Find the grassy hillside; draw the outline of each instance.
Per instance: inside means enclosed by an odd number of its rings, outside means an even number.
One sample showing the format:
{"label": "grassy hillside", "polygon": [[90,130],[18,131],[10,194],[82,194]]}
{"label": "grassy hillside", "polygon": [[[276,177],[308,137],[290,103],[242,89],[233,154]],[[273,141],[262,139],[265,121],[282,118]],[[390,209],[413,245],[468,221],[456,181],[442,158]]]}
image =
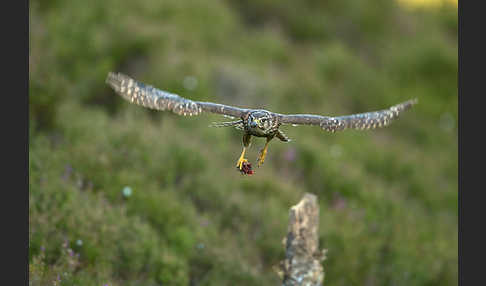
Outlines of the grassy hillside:
{"label": "grassy hillside", "polygon": [[[29,171],[29,276],[32,285],[278,285],[279,279],[272,267],[285,257],[281,241],[286,233],[288,210],[306,192],[317,194],[320,205],[320,246],[327,249],[325,285],[457,285],[458,164],[457,143],[457,10],[453,6],[407,9],[389,0],[341,1],[240,0],[42,1],[30,1]],[[241,176],[234,168],[242,146],[239,130],[207,127],[211,122],[225,119],[211,114],[185,118],[166,112],[156,112],[132,105],[117,96],[104,82],[108,71],[120,71],[142,81],[195,100],[205,100],[246,107],[263,108],[282,113],[308,113],[340,115],[381,109],[417,96],[420,103],[387,128],[370,131],[347,131],[330,135],[315,127],[283,127],[292,143],[271,142],[265,164],[251,176]],[[247,158],[254,164],[265,139],[254,139]]]}

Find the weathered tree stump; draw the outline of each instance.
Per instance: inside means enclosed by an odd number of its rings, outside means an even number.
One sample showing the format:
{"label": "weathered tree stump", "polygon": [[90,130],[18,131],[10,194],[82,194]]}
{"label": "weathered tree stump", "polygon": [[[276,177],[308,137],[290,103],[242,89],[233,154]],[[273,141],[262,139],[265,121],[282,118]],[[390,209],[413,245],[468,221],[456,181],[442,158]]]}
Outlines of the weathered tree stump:
{"label": "weathered tree stump", "polygon": [[284,237],[283,242],[286,252],[286,259],[280,262],[280,266],[277,270],[280,276],[284,280],[282,285],[287,286],[293,285],[321,286],[324,278],[324,271],[321,263],[325,258],[326,249],[320,252],[318,242],[319,208],[316,196],[307,192],[299,203],[291,208],[289,212],[289,216],[288,235]]}

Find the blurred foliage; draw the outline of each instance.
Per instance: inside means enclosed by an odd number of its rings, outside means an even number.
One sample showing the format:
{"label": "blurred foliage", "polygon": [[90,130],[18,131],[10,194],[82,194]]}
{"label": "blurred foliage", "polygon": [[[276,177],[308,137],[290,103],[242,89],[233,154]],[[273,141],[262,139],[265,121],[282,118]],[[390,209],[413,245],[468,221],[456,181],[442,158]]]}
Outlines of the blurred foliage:
{"label": "blurred foliage", "polygon": [[[288,211],[306,191],[317,194],[321,208],[320,246],[329,250],[324,265],[327,285],[456,285],[458,280],[457,135],[457,7],[445,5],[429,9],[409,9],[391,1],[312,1],[267,0],[185,1],[37,1],[30,1],[29,176],[29,269],[31,285],[277,285],[279,280],[272,268],[285,256],[281,241],[286,232]],[[238,130],[207,128],[210,122],[223,119],[209,113],[193,119],[144,109],[123,101],[103,83],[109,71],[122,71],[142,81],[189,98],[285,112],[337,115],[381,109],[416,96],[420,103],[388,128],[366,132],[348,131],[331,135],[313,127],[283,127],[293,141],[287,144],[272,142],[265,165],[249,177],[243,177],[233,168],[241,148],[241,134]],[[255,139],[247,157],[254,162],[265,141]],[[122,192],[127,185],[133,191],[128,195]]]}

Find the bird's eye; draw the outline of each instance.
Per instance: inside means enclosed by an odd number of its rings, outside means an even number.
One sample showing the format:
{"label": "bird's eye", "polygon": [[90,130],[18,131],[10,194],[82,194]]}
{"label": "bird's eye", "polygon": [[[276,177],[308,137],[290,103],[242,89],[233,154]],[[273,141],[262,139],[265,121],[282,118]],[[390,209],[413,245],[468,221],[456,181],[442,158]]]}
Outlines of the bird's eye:
{"label": "bird's eye", "polygon": [[262,119],[261,120],[262,123],[266,122],[266,119],[264,118]]}

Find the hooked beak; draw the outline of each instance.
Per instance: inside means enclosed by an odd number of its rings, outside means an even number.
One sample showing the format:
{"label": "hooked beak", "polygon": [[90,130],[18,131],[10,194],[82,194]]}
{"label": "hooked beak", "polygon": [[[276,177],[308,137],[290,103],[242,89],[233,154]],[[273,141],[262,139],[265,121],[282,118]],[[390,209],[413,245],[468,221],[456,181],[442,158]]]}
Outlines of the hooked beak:
{"label": "hooked beak", "polygon": [[251,121],[250,123],[250,127],[253,128],[257,127],[257,123],[255,121]]}

